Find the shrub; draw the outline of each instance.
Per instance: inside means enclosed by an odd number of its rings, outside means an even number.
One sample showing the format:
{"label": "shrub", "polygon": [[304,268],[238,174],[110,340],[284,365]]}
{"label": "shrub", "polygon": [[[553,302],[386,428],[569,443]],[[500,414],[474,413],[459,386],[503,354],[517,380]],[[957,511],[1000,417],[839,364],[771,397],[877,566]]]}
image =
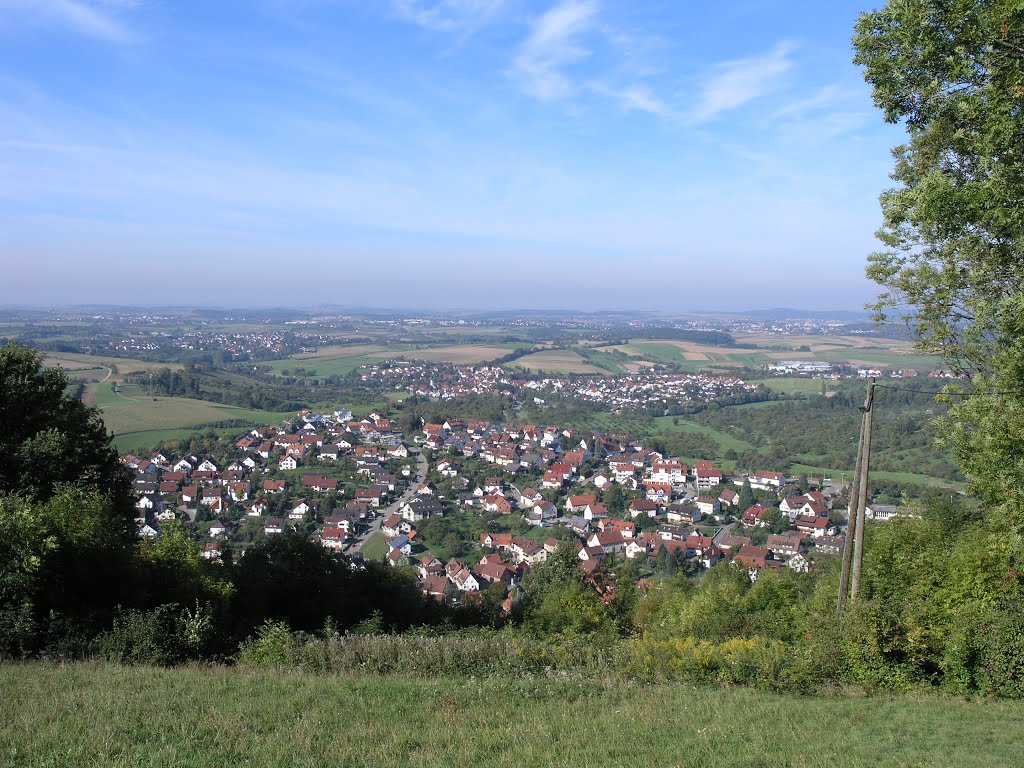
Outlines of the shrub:
{"label": "shrub", "polygon": [[129,610],[122,612],[115,618],[112,629],[97,636],[93,644],[96,654],[108,660],[129,664],[150,664],[162,666],[171,666],[185,660],[188,656],[188,648],[182,637],[181,608],[174,604],[167,604],[148,611]]}
{"label": "shrub", "polygon": [[251,638],[241,645],[238,662],[244,666],[266,667],[281,667],[297,665],[300,659],[301,642],[299,636],[293,635],[285,622],[268,620],[259,629],[255,638]]}

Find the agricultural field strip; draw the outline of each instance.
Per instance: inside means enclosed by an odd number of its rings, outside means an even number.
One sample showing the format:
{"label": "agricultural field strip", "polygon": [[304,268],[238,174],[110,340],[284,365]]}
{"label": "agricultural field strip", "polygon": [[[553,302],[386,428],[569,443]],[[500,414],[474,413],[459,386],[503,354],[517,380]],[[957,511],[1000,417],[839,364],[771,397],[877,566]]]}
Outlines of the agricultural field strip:
{"label": "agricultural field strip", "polygon": [[506,366],[523,369],[528,368],[532,370],[554,373],[565,373],[606,374],[610,372],[587,363],[578,353],[570,349],[560,349],[536,352],[517,359]]}
{"label": "agricultural field strip", "polygon": [[59,363],[61,367],[73,365],[85,365],[91,368],[116,368],[117,372],[112,378],[119,378],[129,374],[143,372],[155,372],[167,368],[174,370],[182,370],[183,366],[179,363],[169,362],[156,362],[142,361],[131,358],[123,358],[104,356],[94,356],[75,353],[49,352],[44,363],[51,367]]}

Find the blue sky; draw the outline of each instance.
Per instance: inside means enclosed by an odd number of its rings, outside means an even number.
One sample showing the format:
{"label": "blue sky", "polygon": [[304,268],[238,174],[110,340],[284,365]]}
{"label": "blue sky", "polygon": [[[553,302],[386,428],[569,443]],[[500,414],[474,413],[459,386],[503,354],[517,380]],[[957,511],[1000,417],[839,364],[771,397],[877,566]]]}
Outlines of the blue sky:
{"label": "blue sky", "polygon": [[422,307],[630,308],[675,311],[763,307],[858,308],[875,293],[862,274],[880,219],[877,196],[889,184],[890,148],[902,140],[901,128],[885,125],[851,59],[850,37],[861,3],[748,0],[619,2],[607,0],[224,0],[0,0],[0,303],[265,304],[345,304]]}

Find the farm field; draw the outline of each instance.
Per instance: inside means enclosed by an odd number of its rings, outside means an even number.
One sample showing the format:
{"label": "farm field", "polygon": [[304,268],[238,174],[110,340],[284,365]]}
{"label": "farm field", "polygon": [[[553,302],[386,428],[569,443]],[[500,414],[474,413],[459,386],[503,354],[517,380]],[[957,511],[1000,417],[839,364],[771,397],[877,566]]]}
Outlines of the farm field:
{"label": "farm field", "polygon": [[301,360],[305,361],[316,360],[331,360],[370,355],[383,352],[389,348],[385,345],[371,344],[359,344],[347,346],[330,346],[319,349],[314,352],[304,352],[293,355],[287,360]]}
{"label": "farm field", "polygon": [[[635,339],[626,344],[607,347],[606,350],[618,350],[658,362],[679,364],[684,370],[697,371],[708,367],[755,366],[779,360],[819,360],[841,364],[927,370],[938,366],[937,361],[932,357],[914,353],[907,342],[885,339],[859,337],[749,336],[737,335],[737,342],[779,347],[784,345],[788,349],[750,349],[702,345],[698,343],[674,340]],[[805,345],[811,351],[799,351]]]}
{"label": "farm field", "polygon": [[528,368],[533,371],[560,374],[564,373],[595,374],[608,374],[609,372],[588,363],[576,352],[570,349],[552,349],[537,352],[527,355],[507,364],[506,367],[522,369]]}
{"label": "farm field", "polygon": [[911,352],[912,346],[908,341],[855,335],[836,336],[828,335],[795,335],[734,333],[734,337],[738,343],[755,345],[761,347],[775,346],[796,348],[807,345],[812,352],[825,351],[832,349],[865,348],[881,348]]}
{"label": "farm field", "polygon": [[472,365],[502,357],[519,347],[528,346],[524,343],[498,343],[494,344],[463,344],[417,347],[409,344],[381,345],[366,344],[343,347],[327,347],[314,352],[297,354],[285,359],[273,361],[268,364],[272,370],[278,373],[299,368],[310,371],[317,376],[344,375],[361,366],[375,363],[387,359],[417,360],[427,362],[461,364]]}
{"label": "farm field", "polygon": [[382,360],[400,356],[409,347],[405,345],[358,345],[347,347],[331,347],[319,350],[315,353],[308,353],[266,363],[272,371],[282,375],[285,370],[303,369],[317,376],[345,375],[362,365],[371,365]]}
{"label": "farm field", "polygon": [[901,369],[905,368],[926,371],[940,367],[940,363],[936,358],[925,355],[880,349],[857,349],[842,351],[826,351],[818,354],[815,358],[830,362],[847,364],[857,366]]}
{"label": "farm field", "polygon": [[601,348],[591,348],[585,350],[584,355],[581,356],[586,362],[604,370],[606,373],[615,374],[632,373],[641,370],[646,366],[636,363],[623,360],[611,354],[607,351]]}
{"label": "farm field", "polygon": [[153,372],[168,368],[172,370],[182,370],[183,366],[177,363],[139,361],[133,359],[59,352],[47,352],[44,364],[49,367],[60,366],[68,371],[69,377],[84,376],[103,378],[112,367],[117,371],[110,376],[110,380],[118,382],[123,380],[126,375],[143,372]]}
{"label": "farm field", "polygon": [[401,355],[404,359],[463,365],[471,365],[503,357],[519,347],[530,347],[526,344],[508,343],[491,345],[476,345],[470,344],[445,346],[410,350]]}
{"label": "farm field", "polygon": [[[969,701],[935,697],[825,697],[782,695],[742,688],[700,688],[684,685],[630,685],[600,680],[409,678],[365,675],[321,676],[280,670],[209,667],[166,669],[98,664],[23,663],[0,666],[1,755],[11,768],[48,765],[173,766],[203,767],[326,765],[363,766],[597,766],[827,766],[902,765],[967,768],[1017,764],[1024,731],[1024,709],[1019,702]],[[800,712],[800,717],[779,718],[779,712]],[[667,711],[683,715],[666,721]]]}
{"label": "farm field", "polygon": [[617,350],[658,363],[675,363],[688,372],[696,372],[709,368],[755,366],[771,359],[763,351],[701,345],[697,343],[672,340],[643,340],[631,340],[628,344],[609,347],[610,350]]}
{"label": "farm field", "polygon": [[850,381],[842,382],[831,380],[805,378],[800,377],[771,377],[762,379],[751,379],[745,380],[751,384],[762,385],[775,392],[782,394],[800,393],[821,395],[823,382],[827,393],[837,391],[842,386],[849,386]]}
{"label": "farm field", "polygon": [[128,387],[124,394],[115,394],[108,383],[97,385],[96,402],[108,430],[117,435],[139,432],[176,429],[234,419],[248,419],[260,424],[271,423],[296,415],[247,409],[186,398],[168,397],[150,398],[146,396],[130,397],[131,394],[142,394]]}

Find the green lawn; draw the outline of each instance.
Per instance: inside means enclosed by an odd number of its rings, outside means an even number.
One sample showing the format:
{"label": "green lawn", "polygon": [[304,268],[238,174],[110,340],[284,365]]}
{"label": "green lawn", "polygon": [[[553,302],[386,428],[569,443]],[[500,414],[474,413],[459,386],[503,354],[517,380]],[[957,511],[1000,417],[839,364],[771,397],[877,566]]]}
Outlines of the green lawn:
{"label": "green lawn", "polygon": [[14,768],[42,766],[187,766],[191,768],[245,766],[570,766],[577,768],[656,766],[926,766],[966,768],[1019,765],[1020,743],[1024,737],[1024,705],[1012,702],[983,702],[933,698],[826,698],[779,695],[747,689],[696,688],[688,685],[632,685],[595,680],[501,679],[413,679],[371,676],[318,676],[282,671],[203,667],[170,670],[90,664],[31,663],[0,666],[0,753],[4,765]]}
{"label": "green lawn", "polygon": [[[181,440],[203,434],[207,430],[183,429],[159,430],[143,431],[119,435],[114,438],[113,445],[121,453],[137,453],[154,448],[157,444]],[[232,428],[217,428],[213,431],[220,435],[238,435],[242,430],[236,426]]]}
{"label": "green lawn", "polygon": [[386,536],[378,529],[368,538],[361,549],[362,554],[366,560],[379,560],[384,558],[388,553],[389,548]]}
{"label": "green lawn", "polygon": [[[961,492],[965,487],[964,483],[916,473],[872,470],[869,476],[879,479],[896,481],[902,483],[931,486],[932,487],[952,489]],[[845,473],[847,481],[853,475],[853,468],[839,469],[797,463],[790,465],[790,472],[794,474],[824,475],[830,477],[838,483],[841,478],[841,473]]]}
{"label": "green lawn", "polygon": [[122,395],[114,394],[107,382],[98,386],[96,403],[100,408],[103,419],[108,429],[118,436],[131,433],[172,430],[236,419],[245,419],[257,424],[271,424],[296,415],[291,412],[283,413],[236,407],[187,398],[173,397],[150,397],[137,388],[126,386],[121,387]]}
{"label": "green lawn", "polygon": [[[816,379],[797,377],[771,377],[763,379],[749,380],[748,383],[763,385],[775,392],[783,394],[801,393],[822,395],[823,383],[826,391],[837,391],[841,386],[840,382],[829,380]],[[844,382],[845,386],[849,386],[849,382]]]}

